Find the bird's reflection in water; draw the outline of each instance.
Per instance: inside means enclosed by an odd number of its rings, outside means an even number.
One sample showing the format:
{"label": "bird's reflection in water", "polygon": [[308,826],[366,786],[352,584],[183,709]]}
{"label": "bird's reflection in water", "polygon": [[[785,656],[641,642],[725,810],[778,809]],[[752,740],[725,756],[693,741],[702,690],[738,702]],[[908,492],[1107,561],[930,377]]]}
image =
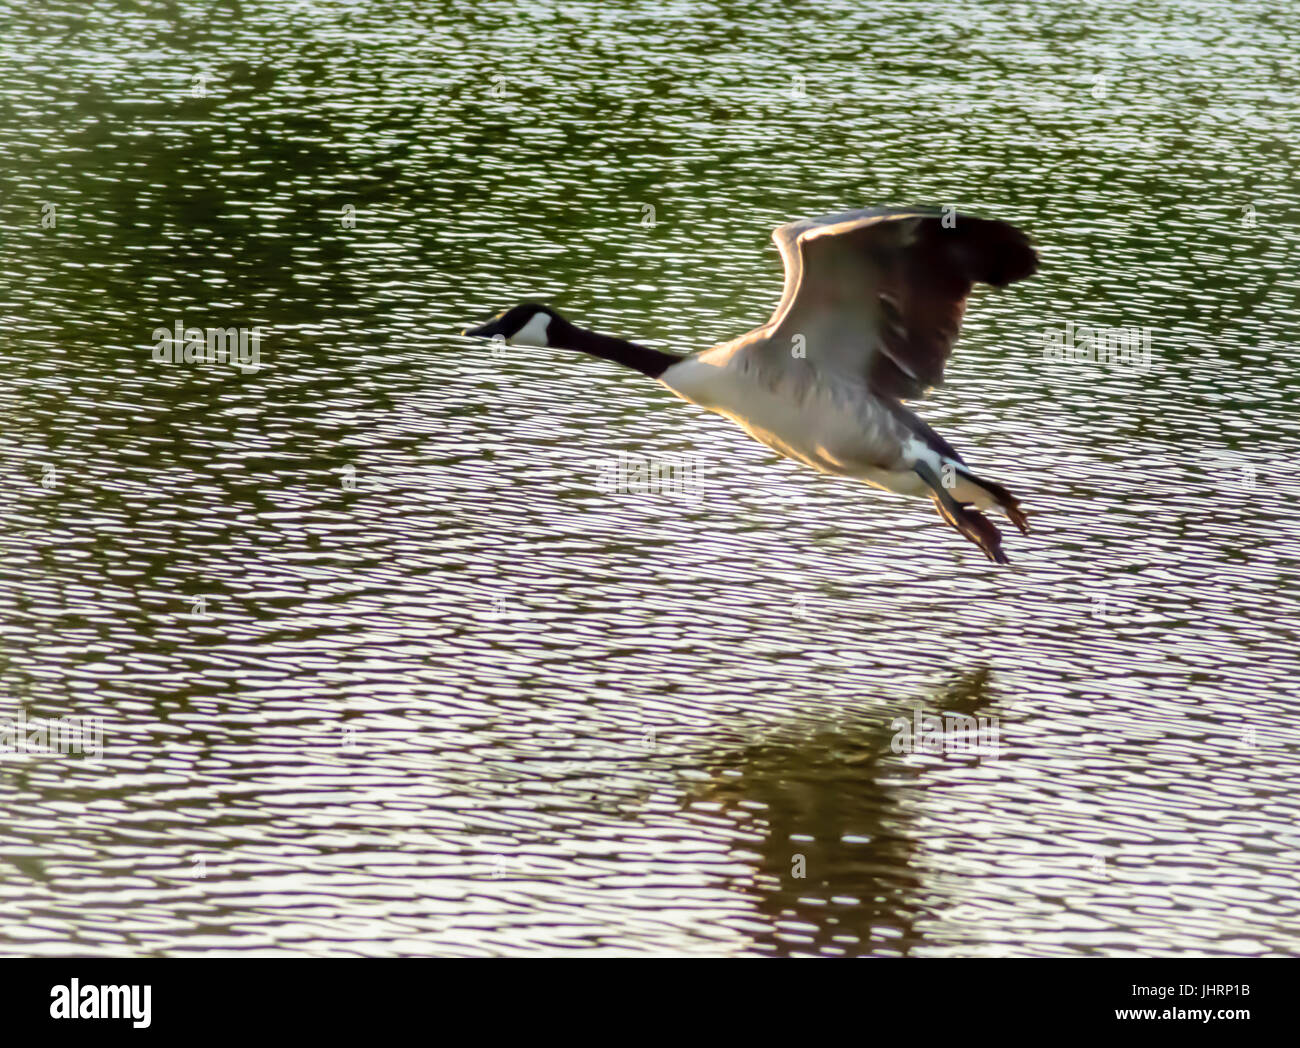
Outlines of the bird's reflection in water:
{"label": "bird's reflection in water", "polygon": [[[915,703],[903,709],[895,706],[786,740],[766,740],[718,758],[711,778],[691,793],[690,801],[717,804],[756,840],[753,877],[737,887],[756,896],[759,911],[771,919],[767,930],[755,936],[755,945],[774,954],[907,955],[918,941],[914,933],[920,874],[912,866],[917,843],[907,824],[909,813],[893,794],[900,778],[909,774],[903,759],[891,749],[896,717],[911,718]],[[987,667],[963,674],[922,701],[926,713],[974,716],[989,705]]]}

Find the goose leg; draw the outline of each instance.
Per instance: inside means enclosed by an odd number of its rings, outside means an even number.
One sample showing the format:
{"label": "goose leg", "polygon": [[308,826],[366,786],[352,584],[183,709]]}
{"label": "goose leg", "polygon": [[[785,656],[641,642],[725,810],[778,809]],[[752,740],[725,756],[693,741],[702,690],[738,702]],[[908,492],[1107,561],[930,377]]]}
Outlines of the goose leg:
{"label": "goose leg", "polygon": [[943,485],[937,475],[926,465],[918,463],[913,468],[930,489],[940,516],[957,531],[980,548],[991,561],[1002,564],[1011,563],[1002,548],[1000,532],[988,518],[968,504],[959,503]]}
{"label": "goose leg", "polygon": [[1029,534],[1028,518],[1015,497],[1002,485],[976,476],[960,466],[957,470],[964,479],[988,492],[999,505],[1022,534]]}

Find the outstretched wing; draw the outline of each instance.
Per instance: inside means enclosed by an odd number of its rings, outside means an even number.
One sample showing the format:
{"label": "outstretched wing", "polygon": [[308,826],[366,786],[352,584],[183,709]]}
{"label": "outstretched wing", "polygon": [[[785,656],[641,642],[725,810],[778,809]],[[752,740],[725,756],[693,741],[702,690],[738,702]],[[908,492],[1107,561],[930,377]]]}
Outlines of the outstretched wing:
{"label": "outstretched wing", "polygon": [[1038,257],[1023,233],[1007,223],[929,209],[874,208],[782,225],[772,233],[786,267],[783,297],[765,330],[769,352],[784,353],[802,341],[802,353],[814,368],[863,377],[874,391],[905,399],[920,396],[939,381],[958,336],[966,299],[975,281],[1001,287],[1034,274]]}

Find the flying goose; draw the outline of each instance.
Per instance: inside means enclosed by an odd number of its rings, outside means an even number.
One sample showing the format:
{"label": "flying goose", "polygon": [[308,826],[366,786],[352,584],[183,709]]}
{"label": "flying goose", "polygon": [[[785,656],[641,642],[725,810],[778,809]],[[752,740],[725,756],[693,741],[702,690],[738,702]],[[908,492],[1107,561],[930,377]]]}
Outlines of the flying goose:
{"label": "flying goose", "polygon": [[973,474],[955,449],[900,401],[922,396],[939,381],[958,335],[966,299],[975,281],[1001,287],[1034,274],[1039,260],[1025,235],[1010,224],[926,208],[870,208],[781,225],[772,234],[786,268],[782,298],[768,323],[734,340],[686,357],[580,328],[543,304],[521,303],[464,334],[522,345],[576,350],[624,364],[654,378],[687,401],[730,418],[762,444],[822,472],[859,479],[883,490],[932,498],[942,518],[997,563],[1008,563],[997,527],[979,510],[996,508],[1027,534],[1027,517],[1007,488]]}

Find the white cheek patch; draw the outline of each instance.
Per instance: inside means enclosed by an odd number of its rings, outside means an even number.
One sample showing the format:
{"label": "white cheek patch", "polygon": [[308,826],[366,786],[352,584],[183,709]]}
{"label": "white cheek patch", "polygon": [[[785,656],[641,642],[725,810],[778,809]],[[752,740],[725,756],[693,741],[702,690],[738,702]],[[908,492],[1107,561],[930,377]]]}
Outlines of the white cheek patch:
{"label": "white cheek patch", "polygon": [[536,314],[509,339],[511,344],[542,347],[548,347],[547,332],[551,318],[548,314],[540,312]]}

